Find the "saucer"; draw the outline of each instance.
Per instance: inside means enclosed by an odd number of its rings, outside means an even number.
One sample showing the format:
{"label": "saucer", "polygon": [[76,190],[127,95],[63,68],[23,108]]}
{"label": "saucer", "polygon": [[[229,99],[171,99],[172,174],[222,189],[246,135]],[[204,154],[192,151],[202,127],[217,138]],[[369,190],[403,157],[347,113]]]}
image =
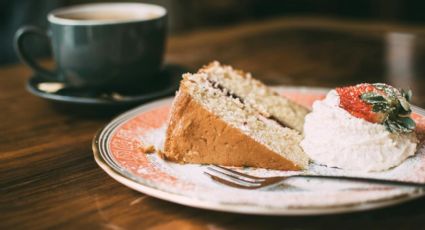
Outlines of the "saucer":
{"label": "saucer", "polygon": [[[161,74],[161,78],[164,79],[163,82],[159,82],[157,88],[153,87],[148,91],[142,92],[138,94],[126,94],[112,91],[108,92],[102,91],[97,91],[67,87],[63,87],[63,84],[58,82],[46,82],[36,75],[33,75],[27,82],[26,87],[29,92],[34,95],[50,101],[68,104],[83,105],[117,106],[126,106],[138,104],[162,97],[173,95],[178,88],[181,77],[183,73],[187,72],[187,69],[177,65],[167,64]],[[50,90],[47,90],[47,85],[49,86]]]}

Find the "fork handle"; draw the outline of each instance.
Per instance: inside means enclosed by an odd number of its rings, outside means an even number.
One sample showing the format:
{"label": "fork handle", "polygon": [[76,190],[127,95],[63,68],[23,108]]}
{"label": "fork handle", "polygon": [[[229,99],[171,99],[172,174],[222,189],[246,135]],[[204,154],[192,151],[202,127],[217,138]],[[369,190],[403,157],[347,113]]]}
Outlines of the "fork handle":
{"label": "fork handle", "polygon": [[368,183],[386,185],[396,186],[409,187],[413,187],[418,188],[425,189],[425,184],[421,183],[409,182],[382,179],[370,178],[355,177],[343,176],[337,176],[317,175],[295,175],[290,177],[307,178],[325,179],[332,180],[343,180],[357,182]]}

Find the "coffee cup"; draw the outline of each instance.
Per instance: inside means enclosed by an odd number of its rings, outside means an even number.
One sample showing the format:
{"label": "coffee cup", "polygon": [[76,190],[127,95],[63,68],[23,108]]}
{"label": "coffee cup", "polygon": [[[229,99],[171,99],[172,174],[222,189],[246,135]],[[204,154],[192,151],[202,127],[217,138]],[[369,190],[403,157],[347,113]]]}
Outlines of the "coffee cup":
{"label": "coffee cup", "polygon": [[[165,48],[167,13],[166,9],[158,5],[139,3],[99,3],[79,5],[54,10],[48,14],[49,29],[47,31],[33,26],[23,26],[15,33],[15,47],[20,59],[35,71],[37,76],[47,81],[57,81],[73,87],[81,87],[95,89],[116,90],[120,91],[135,90],[148,86],[158,77],[162,67]],[[49,70],[41,66],[24,48],[24,43],[32,35],[41,36],[47,38],[51,44],[52,52],[56,65],[56,70]]]}

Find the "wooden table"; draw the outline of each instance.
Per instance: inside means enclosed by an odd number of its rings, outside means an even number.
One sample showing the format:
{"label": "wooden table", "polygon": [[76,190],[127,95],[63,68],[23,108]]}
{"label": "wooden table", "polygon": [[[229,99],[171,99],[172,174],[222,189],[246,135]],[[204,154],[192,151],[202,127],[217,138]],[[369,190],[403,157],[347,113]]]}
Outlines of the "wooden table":
{"label": "wooden table", "polygon": [[[94,133],[112,118],[112,113],[83,114],[75,110],[61,109],[26,92],[23,86],[32,72],[22,64],[0,68],[0,217],[0,229],[79,228],[132,229],[137,228],[170,229],[287,228],[305,229],[326,228],[357,228],[375,226],[388,228],[411,229],[417,227],[424,228],[425,210],[425,198],[388,208],[352,214],[306,217],[277,217],[238,215],[190,208],[149,197],[129,189],[113,180],[97,166],[92,156],[91,141]],[[280,18],[272,20],[245,24],[227,28],[211,29],[173,36],[168,41],[167,61],[195,69],[215,59],[253,73],[257,77],[270,84],[300,85],[330,87],[361,82],[387,82],[400,87],[410,87],[414,93],[414,103],[425,108],[425,44],[423,38],[424,28],[366,22],[362,23],[316,19],[295,18],[289,19]]]}

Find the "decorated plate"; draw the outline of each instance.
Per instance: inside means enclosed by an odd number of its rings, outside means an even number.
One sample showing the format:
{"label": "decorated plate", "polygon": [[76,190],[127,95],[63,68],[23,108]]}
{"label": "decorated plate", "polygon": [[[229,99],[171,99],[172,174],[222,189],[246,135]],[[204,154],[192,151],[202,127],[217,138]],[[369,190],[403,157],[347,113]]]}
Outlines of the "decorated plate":
{"label": "decorated plate", "polygon": [[[383,186],[346,182],[296,178],[288,180],[280,184],[258,190],[245,190],[228,187],[217,183],[213,181],[203,173],[207,165],[189,164],[178,164],[165,161],[156,154],[144,154],[142,149],[152,145],[161,150],[164,139],[168,115],[173,98],[167,98],[138,107],[121,115],[113,120],[97,133],[93,142],[93,149],[96,162],[108,174],[117,181],[130,188],[157,198],[184,205],[206,209],[230,212],[269,215],[312,215],[351,212],[372,209],[401,203],[424,195],[424,191],[418,189]],[[425,110],[414,107],[413,117],[417,124],[417,131],[422,140],[414,157],[410,157],[400,165],[388,171],[371,173],[358,173],[311,164],[307,172],[312,174],[358,176],[420,182],[425,182],[425,150],[423,134],[425,134]],[[324,98],[327,89],[292,87],[275,87],[280,93],[306,106],[310,107],[315,100]],[[283,176],[296,173],[283,171],[249,168],[234,168],[246,173],[259,176]]]}

